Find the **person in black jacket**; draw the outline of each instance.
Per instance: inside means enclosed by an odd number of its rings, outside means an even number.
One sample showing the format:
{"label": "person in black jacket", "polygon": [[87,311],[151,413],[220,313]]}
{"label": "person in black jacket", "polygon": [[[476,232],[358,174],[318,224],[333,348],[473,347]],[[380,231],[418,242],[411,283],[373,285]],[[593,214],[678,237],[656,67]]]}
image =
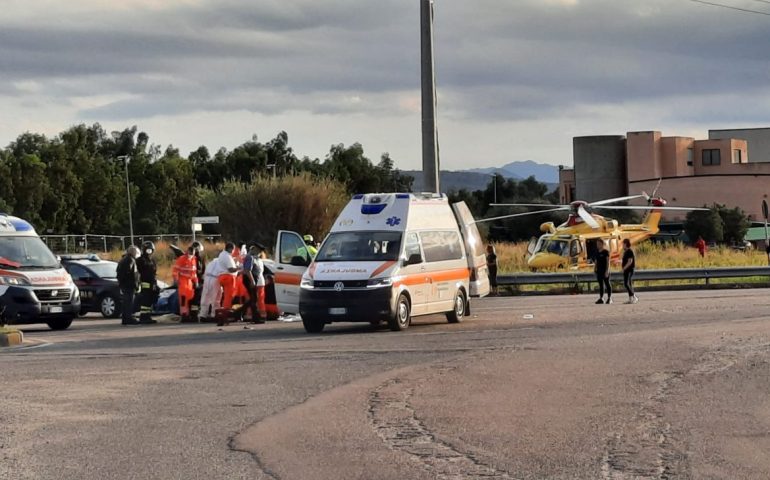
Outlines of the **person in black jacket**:
{"label": "person in black jacket", "polygon": [[[598,249],[595,260],[595,272],[599,286],[599,299],[594,303],[599,304],[612,304],[612,298],[611,300],[612,291],[610,281],[610,256],[609,251],[605,248],[604,239],[597,239],[596,242]],[[603,299],[605,288],[607,292],[607,298],[606,303]]]}
{"label": "person in black jacket", "polygon": [[623,246],[624,252],[622,260],[622,265],[624,280],[624,284],[629,296],[629,300],[625,303],[630,304],[634,304],[638,302],[638,297],[635,295],[633,287],[633,277],[635,269],[635,256],[634,252],[631,248],[631,244],[629,239],[623,239]]}
{"label": "person in black jacket", "polygon": [[204,249],[203,244],[199,241],[194,241],[191,245],[195,252],[197,271],[196,273],[198,281],[193,299],[191,303],[191,314],[190,312],[191,321],[196,322],[198,321],[198,316],[200,308],[200,304],[206,264],[205,258],[203,254]]}
{"label": "person in black jacket", "polygon": [[117,277],[121,293],[122,313],[122,325],[136,325],[140,323],[133,317],[133,308],[136,293],[140,290],[140,280],[136,260],[139,256],[141,251],[134,245],[128,247],[124,255],[117,265]]}
{"label": "person in black jacket", "polygon": [[139,298],[140,302],[140,315],[139,322],[142,324],[152,324],[158,322],[151,318],[152,307],[159,291],[157,284],[157,266],[152,256],[155,250],[154,244],[148,240],[142,246],[142,251],[141,255],[137,261],[137,268],[140,276],[141,286],[140,294]]}

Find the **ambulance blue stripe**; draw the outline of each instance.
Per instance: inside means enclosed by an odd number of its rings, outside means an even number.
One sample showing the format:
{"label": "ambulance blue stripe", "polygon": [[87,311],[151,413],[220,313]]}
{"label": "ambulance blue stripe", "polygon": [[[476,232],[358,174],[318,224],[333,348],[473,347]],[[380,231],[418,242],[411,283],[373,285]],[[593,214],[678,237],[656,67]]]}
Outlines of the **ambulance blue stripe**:
{"label": "ambulance blue stripe", "polygon": [[352,197],[355,200],[363,199],[364,195],[362,194],[357,194]]}

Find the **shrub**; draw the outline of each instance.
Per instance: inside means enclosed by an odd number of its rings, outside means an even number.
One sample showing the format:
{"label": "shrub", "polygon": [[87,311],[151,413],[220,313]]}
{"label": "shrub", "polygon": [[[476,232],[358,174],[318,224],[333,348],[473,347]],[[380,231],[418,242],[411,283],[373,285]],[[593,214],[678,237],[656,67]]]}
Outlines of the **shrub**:
{"label": "shrub", "polygon": [[312,178],[306,174],[297,176],[276,178],[256,176],[247,184],[231,181],[224,184],[219,193],[208,197],[206,206],[211,213],[219,216],[221,231],[225,238],[240,242],[258,241],[270,249],[279,230],[291,230],[303,234],[312,234],[316,239],[320,239],[327,233],[336,217],[349,199],[343,184],[325,179]]}

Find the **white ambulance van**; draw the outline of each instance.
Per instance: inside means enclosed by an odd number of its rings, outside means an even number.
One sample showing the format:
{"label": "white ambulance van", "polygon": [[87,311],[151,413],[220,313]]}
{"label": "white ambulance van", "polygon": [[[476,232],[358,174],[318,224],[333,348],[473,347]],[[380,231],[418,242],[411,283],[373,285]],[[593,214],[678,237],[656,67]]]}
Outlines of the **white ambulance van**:
{"label": "white ambulance van", "polygon": [[80,294],[69,274],[65,271],[57,257],[51,252],[29,223],[19,218],[0,213],[0,321],[9,324],[25,324],[46,323],[52,330],[67,329],[80,311]]}
{"label": "white ambulance van", "polygon": [[302,238],[294,232],[280,232],[276,247],[275,272],[275,285],[278,307],[285,312],[300,312],[306,331],[313,333],[321,332],[326,324],[337,322],[368,322],[374,324],[386,322],[393,331],[407,329],[413,316],[445,313],[450,323],[460,322],[469,312],[471,296],[484,296],[490,293],[484,247],[470,211],[464,203],[450,205],[445,195],[432,194],[387,193],[354,196],[338,217],[311,264],[308,259]]}

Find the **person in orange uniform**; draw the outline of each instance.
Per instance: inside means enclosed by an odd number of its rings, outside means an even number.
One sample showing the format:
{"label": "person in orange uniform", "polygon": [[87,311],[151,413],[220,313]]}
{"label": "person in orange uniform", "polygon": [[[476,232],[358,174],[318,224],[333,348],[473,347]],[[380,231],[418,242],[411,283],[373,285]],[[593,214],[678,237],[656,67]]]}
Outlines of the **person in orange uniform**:
{"label": "person in orange uniform", "polygon": [[198,282],[197,271],[197,260],[195,254],[195,248],[191,246],[187,250],[186,254],[178,257],[174,265],[173,272],[173,276],[177,283],[179,303],[180,307],[181,322],[186,323],[191,322],[191,307],[197,286]]}
{"label": "person in orange uniform", "polygon": [[[243,273],[242,269],[239,269],[236,275],[236,284],[234,298],[233,302],[242,305],[247,302],[249,293],[242,279]],[[240,247],[236,246],[232,254],[237,266],[241,268],[248,253],[247,246],[242,242]]]}
{"label": "person in orange uniform", "polygon": [[221,272],[218,277],[219,283],[222,289],[222,294],[221,307],[229,310],[233,304],[233,299],[236,292],[236,277],[238,268],[232,254],[235,247],[234,243],[227,243],[225,249],[218,258],[220,265]]}

